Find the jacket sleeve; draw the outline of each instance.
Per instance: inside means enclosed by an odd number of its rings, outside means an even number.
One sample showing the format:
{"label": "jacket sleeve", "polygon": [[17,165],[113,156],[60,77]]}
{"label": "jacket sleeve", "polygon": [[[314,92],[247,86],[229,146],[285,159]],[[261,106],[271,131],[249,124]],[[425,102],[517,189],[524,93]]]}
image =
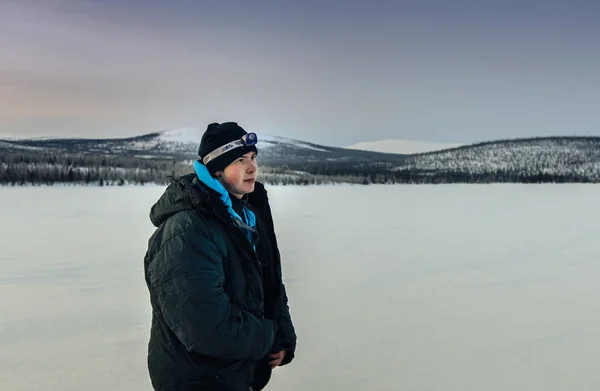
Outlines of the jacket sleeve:
{"label": "jacket sleeve", "polygon": [[286,355],[281,364],[282,366],[291,362],[295,355],[297,337],[293,323],[291,318],[287,295],[282,276],[281,255],[278,247],[273,218],[266,189],[262,183],[256,181],[255,186],[255,191],[249,195],[249,202],[258,209],[258,211],[269,227],[272,242],[276,253],[277,261],[277,272],[281,289],[276,313],[273,318],[276,322],[277,330],[274,343],[271,351],[276,352],[282,350],[286,350]]}
{"label": "jacket sleeve", "polygon": [[285,350],[286,354],[280,366],[288,364],[292,361],[295,355],[297,337],[295,331],[295,329],[291,317],[288,304],[288,300],[286,292],[285,286],[282,282],[281,289],[280,304],[280,311],[277,318],[277,326],[278,326],[272,350],[275,351]]}
{"label": "jacket sleeve", "polygon": [[154,286],[157,302],[167,324],[187,349],[202,354],[231,360],[260,359],[268,352],[274,341],[275,326],[271,320],[260,318],[234,305],[224,290],[225,280],[222,257],[207,232],[199,233],[185,230],[167,240],[154,258],[154,272],[161,282]]}

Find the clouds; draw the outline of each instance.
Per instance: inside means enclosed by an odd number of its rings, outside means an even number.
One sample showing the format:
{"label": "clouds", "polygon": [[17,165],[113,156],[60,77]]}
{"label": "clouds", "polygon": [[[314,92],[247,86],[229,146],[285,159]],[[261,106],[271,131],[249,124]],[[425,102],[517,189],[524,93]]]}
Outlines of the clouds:
{"label": "clouds", "polygon": [[176,127],[235,119],[250,128],[336,145],[393,137],[434,141],[465,142],[504,137],[552,134],[588,134],[600,128],[592,103],[600,100],[600,54],[591,49],[600,30],[591,19],[592,3],[581,9],[548,1],[540,6],[507,3],[494,9],[479,2],[450,3],[438,1],[397,4],[378,2],[337,5],[332,2],[245,2],[143,1],[106,1],[70,0],[47,2],[28,0],[0,3],[0,133],[39,135],[57,134],[97,137],[125,136]]}

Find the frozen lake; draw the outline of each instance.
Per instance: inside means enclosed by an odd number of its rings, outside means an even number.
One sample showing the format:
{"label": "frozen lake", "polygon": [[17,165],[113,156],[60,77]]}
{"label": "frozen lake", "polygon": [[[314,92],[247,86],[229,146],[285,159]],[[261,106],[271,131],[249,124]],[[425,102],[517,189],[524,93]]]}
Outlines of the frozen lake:
{"label": "frozen lake", "polygon": [[[364,186],[268,187],[276,220],[292,314],[298,334],[297,359],[289,366],[277,369],[268,390],[386,391],[405,390],[423,391],[592,390],[600,384],[600,317],[595,303],[600,295],[599,185],[462,185],[458,186]],[[143,277],[143,257],[153,228],[148,218],[149,208],[163,191],[163,187],[112,187],[0,188],[0,390],[26,391],[151,391],[145,363],[150,307]]]}

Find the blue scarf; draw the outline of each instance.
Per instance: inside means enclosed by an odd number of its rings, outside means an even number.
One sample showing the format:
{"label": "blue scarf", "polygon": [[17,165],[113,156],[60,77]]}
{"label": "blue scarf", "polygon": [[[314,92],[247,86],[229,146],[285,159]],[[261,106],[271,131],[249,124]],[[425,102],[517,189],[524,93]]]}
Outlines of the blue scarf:
{"label": "blue scarf", "polygon": [[248,239],[252,244],[252,231],[247,228],[256,229],[256,215],[244,205],[243,206],[244,218],[241,217],[233,208],[229,193],[218,180],[211,176],[205,165],[196,160],[193,164],[198,179],[210,188],[218,193],[222,202],[226,207],[232,220],[235,222],[236,218],[241,224],[241,228],[243,228]]}

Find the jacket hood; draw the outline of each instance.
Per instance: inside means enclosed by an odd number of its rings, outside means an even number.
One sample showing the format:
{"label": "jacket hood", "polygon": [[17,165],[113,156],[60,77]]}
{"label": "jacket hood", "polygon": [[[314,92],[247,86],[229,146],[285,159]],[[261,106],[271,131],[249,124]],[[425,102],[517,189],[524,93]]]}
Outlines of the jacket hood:
{"label": "jacket hood", "polygon": [[159,227],[167,218],[174,214],[184,210],[193,209],[193,204],[191,200],[189,190],[193,187],[200,188],[194,183],[199,181],[194,174],[190,173],[177,179],[170,183],[156,203],[151,207],[150,214],[150,220],[155,227]]}

